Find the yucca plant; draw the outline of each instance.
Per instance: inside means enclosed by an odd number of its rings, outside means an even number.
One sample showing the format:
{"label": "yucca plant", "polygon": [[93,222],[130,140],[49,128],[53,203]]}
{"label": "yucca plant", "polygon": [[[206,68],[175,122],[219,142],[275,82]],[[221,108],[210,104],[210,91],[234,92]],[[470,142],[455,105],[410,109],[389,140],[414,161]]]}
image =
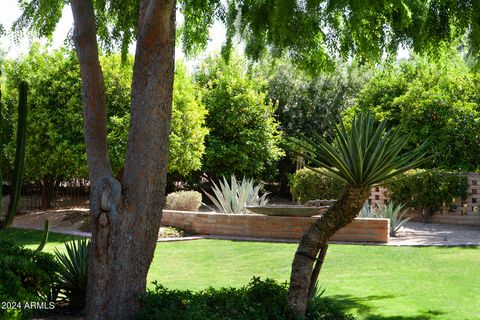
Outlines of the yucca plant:
{"label": "yucca plant", "polygon": [[246,206],[261,206],[266,205],[269,201],[267,197],[268,193],[259,194],[261,186],[260,184],[256,185],[253,179],[248,179],[244,177],[241,182],[237,181],[234,175],[232,175],[230,185],[225,177],[223,177],[223,182],[220,180],[218,185],[213,181],[213,195],[206,192],[205,193],[217,208],[220,212],[229,213],[246,213]]}
{"label": "yucca plant", "polygon": [[409,139],[409,135],[402,135],[396,130],[387,130],[385,122],[377,123],[369,112],[364,112],[354,117],[348,131],[342,122],[332,127],[333,137],[333,143],[328,143],[321,135],[313,133],[311,139],[304,137],[294,140],[302,149],[301,155],[307,160],[311,169],[324,168],[320,173],[344,183],[345,187],[340,197],[319,219],[315,221],[303,236],[297,250],[293,261],[289,292],[289,304],[292,310],[300,317],[304,316],[309,293],[310,284],[316,281],[317,274],[313,272],[314,264],[321,249],[327,245],[329,239],[340,229],[351,223],[360,211],[369,195],[371,187],[376,185],[418,165],[425,157],[425,144],[407,152],[402,152]]}
{"label": "yucca plant", "polygon": [[375,211],[378,216],[382,218],[386,218],[390,220],[390,235],[395,236],[397,231],[407,222],[412,218],[410,217],[404,218],[406,211],[403,204],[398,204],[398,205],[391,201],[386,205],[381,206],[377,207]]}
{"label": "yucca plant", "polygon": [[80,239],[78,240],[65,243],[66,253],[55,250],[55,254],[60,265],[59,280],[59,288],[64,296],[65,295],[71,306],[80,309],[85,306],[87,279],[88,256],[90,249],[90,239]]}

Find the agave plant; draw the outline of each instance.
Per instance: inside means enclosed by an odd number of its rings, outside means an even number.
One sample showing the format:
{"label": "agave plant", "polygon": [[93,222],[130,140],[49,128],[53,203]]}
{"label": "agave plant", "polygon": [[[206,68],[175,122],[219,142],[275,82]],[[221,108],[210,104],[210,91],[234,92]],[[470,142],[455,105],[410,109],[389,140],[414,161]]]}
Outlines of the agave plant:
{"label": "agave plant", "polygon": [[290,308],[298,316],[302,317],[305,313],[309,292],[310,284],[317,280],[312,272],[317,255],[327,245],[330,238],[337,231],[352,222],[362,208],[369,195],[371,187],[381,183],[417,165],[425,160],[425,144],[406,152],[402,152],[409,139],[409,135],[403,135],[397,130],[387,130],[385,122],[377,123],[369,112],[364,112],[354,117],[349,130],[341,123],[333,127],[333,143],[327,142],[321,135],[312,133],[310,138],[303,137],[295,142],[304,150],[300,153],[309,163],[310,169],[325,168],[320,173],[342,182],[346,185],[341,196],[322,216],[313,223],[308,231],[304,234],[298,247],[293,261],[288,300]]}
{"label": "agave plant", "polygon": [[237,181],[234,175],[232,175],[230,185],[225,177],[223,177],[223,182],[220,180],[218,185],[213,181],[213,189],[214,196],[206,192],[205,193],[217,208],[220,212],[229,213],[246,213],[246,206],[261,206],[266,205],[269,201],[267,197],[268,193],[264,193],[260,196],[259,194],[261,186],[260,184],[255,186],[254,180],[243,178],[241,182]]}
{"label": "agave plant", "polygon": [[66,253],[55,250],[55,254],[59,263],[61,268],[59,274],[59,286],[61,293],[65,295],[71,305],[77,308],[83,308],[85,304],[87,281],[87,275],[88,257],[90,249],[90,239],[80,239],[78,240],[65,243]]}
{"label": "agave plant", "polygon": [[391,201],[386,205],[377,207],[376,212],[379,217],[386,218],[390,220],[390,235],[395,236],[397,231],[408,221],[412,218],[410,217],[403,218],[406,212],[402,203],[398,205]]}

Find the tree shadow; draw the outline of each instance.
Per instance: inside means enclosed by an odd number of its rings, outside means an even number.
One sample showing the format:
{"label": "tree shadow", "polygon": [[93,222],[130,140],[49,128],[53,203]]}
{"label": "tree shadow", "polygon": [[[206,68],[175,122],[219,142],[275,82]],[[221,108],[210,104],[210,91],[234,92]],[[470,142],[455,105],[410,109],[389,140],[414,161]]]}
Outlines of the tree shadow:
{"label": "tree shadow", "polygon": [[449,249],[453,248],[468,249],[480,249],[480,246],[478,245],[470,245],[467,244],[463,245],[455,245],[439,246],[435,246],[439,249]]}
{"label": "tree shadow", "polygon": [[327,297],[335,301],[335,303],[343,312],[351,312],[355,310],[364,320],[426,320],[441,319],[437,318],[445,313],[438,310],[433,310],[419,311],[418,315],[410,316],[384,316],[375,314],[377,308],[368,302],[378,300],[391,299],[395,297],[395,295],[373,295],[362,297],[356,297],[349,295],[333,295]]}

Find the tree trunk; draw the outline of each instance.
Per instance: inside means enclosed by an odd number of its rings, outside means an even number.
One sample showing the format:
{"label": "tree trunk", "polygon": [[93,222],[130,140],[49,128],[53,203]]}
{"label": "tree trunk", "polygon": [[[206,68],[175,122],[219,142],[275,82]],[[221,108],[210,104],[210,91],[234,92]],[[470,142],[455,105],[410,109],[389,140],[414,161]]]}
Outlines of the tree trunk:
{"label": "tree trunk", "polygon": [[95,19],[92,0],[71,0],[74,23],[74,39],[80,64],[83,95],[87,157],[91,184],[90,211],[92,218],[92,243],[89,261],[86,312],[87,319],[131,319],[138,309],[140,298],[145,294],[147,273],[154,253],[160,222],[165,188],[173,86],[175,26],[175,0],[144,0],[140,1],[137,41],[131,93],[131,118],[126,158],[121,185],[113,176],[107,154],[105,98],[102,72],[99,63],[95,29]]}
{"label": "tree trunk", "polygon": [[312,277],[312,268],[321,247],[326,245],[335,232],[351,223],[363,206],[364,202],[369,197],[370,188],[350,186],[346,186],[342,195],[319,219],[315,221],[303,236],[298,247],[293,260],[288,298],[289,305],[293,312],[300,317],[304,317],[308,300],[309,290]]}
{"label": "tree trunk", "polygon": [[52,208],[52,204],[53,194],[54,188],[52,179],[48,175],[44,175],[42,178],[42,194],[41,201],[42,209],[45,210]]}
{"label": "tree trunk", "polygon": [[318,290],[317,286],[317,282],[321,269],[323,265],[326,254],[328,250],[328,241],[326,244],[322,246],[319,253],[314,266],[311,277],[308,295],[308,299],[310,300],[314,298],[316,294],[316,290]]}

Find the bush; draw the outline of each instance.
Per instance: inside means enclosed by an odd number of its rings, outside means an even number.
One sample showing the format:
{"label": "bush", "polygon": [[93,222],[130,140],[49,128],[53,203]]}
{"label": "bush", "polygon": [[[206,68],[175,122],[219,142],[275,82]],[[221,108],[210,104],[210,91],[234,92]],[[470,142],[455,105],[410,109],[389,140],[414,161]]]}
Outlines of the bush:
{"label": "bush", "polygon": [[455,197],[462,197],[464,200],[468,195],[468,182],[467,177],[463,174],[439,170],[430,170],[419,169],[415,170],[411,170],[397,177],[385,185],[389,190],[389,196],[391,201],[398,203],[403,203],[407,207],[413,207],[417,212],[421,213],[425,216],[431,214],[437,210],[444,207],[454,210],[452,203]]}
{"label": "bush", "polygon": [[205,154],[202,159],[202,170],[212,179],[233,175],[267,179],[275,175],[277,161],[284,155],[284,151],[280,148],[281,136],[279,125],[274,116],[275,108],[266,95],[266,79],[248,73],[246,68],[247,62],[239,57],[233,56],[227,64],[221,57],[209,58],[202,63],[195,77],[197,85],[202,89],[202,101],[208,111],[206,119],[206,126],[211,130],[205,139]]}
{"label": "bush", "polygon": [[202,197],[200,193],[196,191],[177,191],[179,192],[174,192],[167,195],[165,209],[171,210],[192,211],[198,211],[202,203]]}
{"label": "bush", "polygon": [[[260,320],[269,319],[273,320],[294,319],[288,307],[287,300],[288,283],[280,284],[271,279],[261,280],[255,276],[249,284],[241,288],[224,288],[218,289],[210,288],[197,292],[174,290],[170,290],[156,283],[154,291],[149,291],[143,300],[141,309],[136,319],[160,319],[165,320],[174,319],[178,320],[187,319],[205,320],[210,319]],[[345,314],[336,307],[331,300],[320,298],[310,305],[305,319],[328,319],[332,320],[355,319],[350,315]]]}
{"label": "bush", "polygon": [[[49,297],[56,280],[56,272],[60,269],[52,254],[38,252],[20,247],[10,241],[0,239],[0,301],[21,303],[32,302],[51,302],[45,297]],[[35,310],[22,308],[16,309],[2,309],[0,311],[0,319],[25,319],[30,318],[33,314]]]}
{"label": "bush", "polygon": [[[343,184],[316,171],[305,168],[297,171],[290,178],[289,184],[291,189],[290,190],[294,198],[302,204],[309,200],[322,199],[337,199],[343,188]],[[323,169],[316,169],[321,171]]]}

